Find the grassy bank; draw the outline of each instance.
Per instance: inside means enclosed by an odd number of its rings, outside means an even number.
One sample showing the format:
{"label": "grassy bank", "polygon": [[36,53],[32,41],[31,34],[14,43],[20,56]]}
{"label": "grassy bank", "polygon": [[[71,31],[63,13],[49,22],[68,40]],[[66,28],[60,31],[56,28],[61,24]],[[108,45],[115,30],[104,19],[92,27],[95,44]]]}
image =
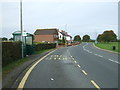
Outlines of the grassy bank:
{"label": "grassy bank", "polygon": [[2,74],[4,77],[15,68],[27,61],[30,59],[26,57],[17,61],[15,61],[7,65],[2,68]]}
{"label": "grassy bank", "polygon": [[[118,49],[118,45],[119,47],[120,45],[120,42],[113,42],[105,43],[101,42],[103,43],[99,42],[98,44],[95,44],[97,47],[108,50],[116,52],[120,52],[120,47]],[[116,50],[112,50],[112,46],[116,46]]]}
{"label": "grassy bank", "polygon": [[[15,61],[7,65],[2,68],[2,74],[4,77],[15,68],[16,68],[26,62],[30,60],[28,57],[26,57],[17,61]],[[53,49],[45,49],[47,50],[36,51],[34,55],[38,54],[42,54],[43,53],[51,50]]]}

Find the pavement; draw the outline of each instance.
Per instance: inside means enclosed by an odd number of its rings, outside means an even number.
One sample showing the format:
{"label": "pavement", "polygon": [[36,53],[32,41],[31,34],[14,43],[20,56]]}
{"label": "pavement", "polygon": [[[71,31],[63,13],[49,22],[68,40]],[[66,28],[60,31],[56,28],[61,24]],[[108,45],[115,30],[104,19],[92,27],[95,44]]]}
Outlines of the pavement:
{"label": "pavement", "polygon": [[[115,54],[103,51],[98,49],[94,47],[92,43],[82,43],[82,44],[74,46],[58,49],[53,52],[52,52],[41,59],[36,64],[32,66],[32,70],[31,67],[25,75],[24,73],[24,75],[19,82],[18,86],[22,85],[23,88],[91,88],[97,90],[101,90],[101,88],[110,88],[107,90],[118,90],[112,88],[118,88],[118,66],[120,63],[118,60],[118,54]],[[23,82],[20,81],[23,80]]]}

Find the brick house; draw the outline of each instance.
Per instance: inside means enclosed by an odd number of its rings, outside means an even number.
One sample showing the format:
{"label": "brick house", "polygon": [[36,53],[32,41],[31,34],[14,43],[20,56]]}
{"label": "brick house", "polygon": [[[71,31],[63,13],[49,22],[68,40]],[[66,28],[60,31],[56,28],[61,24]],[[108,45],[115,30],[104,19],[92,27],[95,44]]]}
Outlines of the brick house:
{"label": "brick house", "polygon": [[34,42],[45,42],[56,43],[58,40],[59,39],[58,34],[58,29],[54,28],[52,29],[37,29],[34,33]]}

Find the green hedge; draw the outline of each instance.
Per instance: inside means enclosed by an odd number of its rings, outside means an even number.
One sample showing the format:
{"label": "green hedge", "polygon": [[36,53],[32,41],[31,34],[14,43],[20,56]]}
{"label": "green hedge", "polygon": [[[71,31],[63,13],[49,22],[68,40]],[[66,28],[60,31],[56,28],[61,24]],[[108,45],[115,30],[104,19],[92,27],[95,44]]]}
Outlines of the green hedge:
{"label": "green hedge", "polygon": [[2,42],[2,66],[4,66],[16,60],[19,60],[21,57],[21,42]]}
{"label": "green hedge", "polygon": [[56,44],[54,43],[46,44],[48,43],[38,43],[40,44],[35,44],[35,51],[38,51],[47,49],[51,49],[56,47]]}
{"label": "green hedge", "polygon": [[[12,62],[17,60],[21,59],[21,54],[22,56],[21,52],[22,54],[21,44],[23,43],[19,42],[2,42],[2,65],[3,67]],[[56,44],[54,43],[48,43],[50,44],[46,43],[38,43],[40,44],[36,44],[35,43],[34,48],[35,49],[31,50],[32,46],[31,47],[29,46],[30,47],[26,46],[27,49],[25,49],[25,52],[29,52],[25,54],[31,54],[35,51],[38,51],[47,49],[51,49],[56,47]]]}

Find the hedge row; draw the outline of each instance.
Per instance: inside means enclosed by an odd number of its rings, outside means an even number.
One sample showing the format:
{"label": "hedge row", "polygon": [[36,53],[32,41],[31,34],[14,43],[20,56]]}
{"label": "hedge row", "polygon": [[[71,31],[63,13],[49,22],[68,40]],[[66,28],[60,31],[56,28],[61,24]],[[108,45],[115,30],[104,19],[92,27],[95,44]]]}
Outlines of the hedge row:
{"label": "hedge row", "polygon": [[[8,64],[14,61],[21,59],[22,51],[21,44],[23,43],[19,42],[2,42],[2,65],[3,67]],[[51,49],[56,47],[56,44],[54,43],[46,44],[48,43],[38,43],[40,44],[36,44],[35,43],[34,48],[26,46],[26,49],[23,51],[27,52],[25,54],[26,57],[26,54],[30,54],[29,55],[33,53],[34,51],[38,51],[46,49]]]}
{"label": "hedge row", "polygon": [[54,43],[46,44],[48,43],[38,43],[40,44],[36,44],[35,47],[35,51],[38,51],[46,49],[51,49],[56,47],[56,44]]}
{"label": "hedge row", "polygon": [[21,42],[2,42],[2,66],[4,66],[16,60],[19,60],[21,57]]}

